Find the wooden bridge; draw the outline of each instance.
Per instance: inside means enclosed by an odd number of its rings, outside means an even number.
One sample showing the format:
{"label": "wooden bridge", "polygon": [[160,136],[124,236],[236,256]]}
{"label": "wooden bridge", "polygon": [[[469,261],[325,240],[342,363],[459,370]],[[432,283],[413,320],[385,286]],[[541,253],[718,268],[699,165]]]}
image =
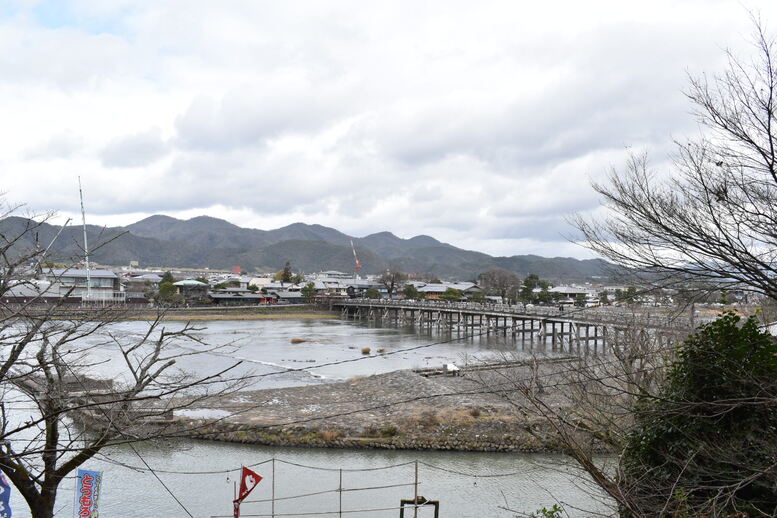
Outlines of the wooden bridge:
{"label": "wooden bridge", "polygon": [[497,333],[508,334],[521,341],[548,343],[554,352],[606,351],[607,347],[619,343],[625,333],[637,331],[647,333],[668,345],[679,336],[685,336],[701,323],[698,318],[657,315],[648,312],[628,313],[621,308],[575,308],[537,307],[527,309],[524,305],[484,304],[465,302],[454,302],[360,299],[332,301],[332,309],[339,309],[343,318],[367,319],[397,325],[414,325],[420,327],[434,327],[468,335],[479,335]]}

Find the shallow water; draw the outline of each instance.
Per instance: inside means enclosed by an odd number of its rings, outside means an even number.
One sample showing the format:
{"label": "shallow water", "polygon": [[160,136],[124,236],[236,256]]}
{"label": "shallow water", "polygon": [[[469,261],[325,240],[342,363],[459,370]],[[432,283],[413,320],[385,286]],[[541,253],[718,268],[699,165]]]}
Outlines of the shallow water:
{"label": "shallow water", "polygon": [[[256,320],[197,322],[206,328],[196,334],[209,346],[223,345],[226,349],[204,355],[184,357],[178,362],[182,368],[199,373],[213,372],[242,361],[233,373],[276,374],[255,379],[251,388],[266,388],[312,384],[409,368],[440,367],[445,363],[458,363],[499,357],[504,354],[522,354],[522,347],[509,336],[496,333],[467,336],[444,331],[420,330],[408,326],[388,328],[376,327],[362,321],[320,320]],[[91,353],[99,364],[94,370],[95,375],[114,377],[118,375],[120,365],[114,361],[118,353],[115,345],[95,335],[84,342],[97,346]],[[143,322],[125,322],[111,326],[111,331],[126,340],[138,339],[148,326]],[[206,346],[192,342],[177,342],[177,351],[184,352],[203,350]],[[174,322],[165,324],[169,329],[180,329],[184,324]],[[370,348],[370,355],[361,354],[362,348]],[[292,343],[292,339],[305,339],[302,343]],[[287,371],[301,368],[305,371]]]}
{"label": "shallow water", "polygon": [[[271,458],[275,456],[275,489],[277,514],[335,512],[340,511],[340,468],[344,469],[342,476],[342,507],[344,511],[397,507],[402,499],[412,499],[414,495],[415,461],[419,462],[418,472],[419,494],[430,500],[440,500],[440,517],[511,517],[515,514],[501,508],[530,512],[558,501],[564,501],[571,517],[589,514],[576,509],[605,510],[579,486],[583,482],[567,460],[558,455],[448,452],[384,451],[325,449],[279,448],[203,442],[177,442],[135,447],[174,494],[195,517],[230,516],[234,482],[241,464],[249,465],[264,478],[247,500],[271,500],[273,472]],[[118,463],[145,469],[139,458],[128,448],[113,448],[105,452],[111,461],[91,460],[87,467],[104,471],[100,516],[122,518],[145,516],[176,517],[187,515],[151,474],[122,467]],[[57,506],[57,516],[72,517],[72,478],[63,482]],[[270,514],[272,502],[246,502],[241,508],[242,516]],[[398,509],[376,512],[344,513],[344,516],[397,517]],[[28,516],[16,493],[14,499],[14,517]],[[230,473],[194,474],[175,474],[168,471],[202,472],[230,470]],[[433,517],[432,508],[420,510],[419,517]],[[298,498],[288,498],[323,491],[321,495]],[[302,464],[320,469],[296,466],[288,463]],[[399,485],[381,489],[358,489]],[[386,470],[374,468],[400,465]]]}
{"label": "shallow water", "polygon": [[[419,461],[419,494],[441,503],[440,517],[514,516],[507,508],[528,513],[558,501],[567,502],[570,517],[588,515],[576,509],[602,510],[602,506],[580,485],[583,481],[564,458],[556,455],[281,448],[193,441],[166,441],[156,444],[140,444],[135,447],[152,468],[164,471],[234,471],[204,474],[157,473],[195,517],[230,516],[233,485],[240,464],[251,465],[276,457],[274,477],[271,461],[255,468],[265,479],[249,498],[253,500],[270,499],[274,480],[277,499],[324,491],[321,495],[277,500],[275,514],[332,512],[315,516],[338,516],[339,510],[393,508],[385,511],[346,513],[342,516],[397,517],[400,499],[414,497],[415,461]],[[486,359],[522,350],[510,337],[496,334],[466,337],[430,331],[418,332],[411,327],[379,328],[362,322],[331,320],[210,321],[200,334],[203,344],[232,344],[235,350],[182,358],[181,367],[200,373],[213,372],[242,359],[241,372],[278,373],[257,379],[251,388],[268,388],[325,382],[412,367],[435,367],[472,358]],[[87,463],[84,468],[104,471],[101,517],[188,516],[151,473],[124,466],[144,467],[142,462],[129,447],[114,447]],[[117,377],[120,371],[116,346],[95,335],[82,343],[97,364],[89,370],[97,377]],[[59,496],[56,516],[73,517],[72,479],[67,479]],[[124,322],[110,329],[122,340],[136,338],[146,329],[143,322]],[[242,516],[270,515],[271,502],[243,504]],[[25,505],[14,490],[12,500],[15,517],[29,516]],[[177,343],[178,352],[202,350],[205,346],[195,343]],[[327,469],[312,469],[289,465],[287,461]],[[431,508],[418,512],[424,518],[433,516]],[[362,356],[361,347],[371,347],[372,355]],[[397,464],[403,465],[382,471],[373,469]],[[343,468],[342,487],[350,491],[337,492]],[[302,338],[307,341],[292,345],[292,338]],[[286,372],[299,367],[309,368],[303,372]],[[183,324],[171,323],[168,328],[177,329]],[[375,354],[379,348],[394,354]],[[385,485],[398,487],[365,489]]]}

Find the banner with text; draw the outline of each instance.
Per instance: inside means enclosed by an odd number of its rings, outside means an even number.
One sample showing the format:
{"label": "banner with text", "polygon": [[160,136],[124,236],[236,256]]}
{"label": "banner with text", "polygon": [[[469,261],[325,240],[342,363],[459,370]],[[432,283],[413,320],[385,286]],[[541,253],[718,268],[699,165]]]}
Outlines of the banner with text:
{"label": "banner with text", "polygon": [[0,473],[0,518],[11,518],[12,514],[10,504],[10,484],[2,473]]}
{"label": "banner with text", "polygon": [[96,471],[83,470],[79,469],[77,473],[77,481],[75,491],[75,509],[74,514],[75,518],[97,518],[99,515],[99,495],[102,479],[102,472]]}

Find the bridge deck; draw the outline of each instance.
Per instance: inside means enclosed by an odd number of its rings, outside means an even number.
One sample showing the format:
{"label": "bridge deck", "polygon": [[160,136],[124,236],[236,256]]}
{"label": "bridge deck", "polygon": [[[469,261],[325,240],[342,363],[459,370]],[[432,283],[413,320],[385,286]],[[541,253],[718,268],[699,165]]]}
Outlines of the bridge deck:
{"label": "bridge deck", "polygon": [[636,326],[641,328],[665,331],[675,331],[692,328],[709,320],[696,317],[692,319],[687,316],[665,315],[652,314],[648,311],[632,312],[618,308],[571,308],[564,310],[554,307],[537,307],[529,309],[522,305],[513,306],[509,305],[483,304],[465,302],[393,301],[369,299],[352,299],[333,302],[332,306],[340,309],[359,308],[370,310],[377,309],[408,312],[419,312],[470,315],[476,315],[483,318],[506,319],[513,321],[538,321],[548,323],[561,323],[580,326]]}

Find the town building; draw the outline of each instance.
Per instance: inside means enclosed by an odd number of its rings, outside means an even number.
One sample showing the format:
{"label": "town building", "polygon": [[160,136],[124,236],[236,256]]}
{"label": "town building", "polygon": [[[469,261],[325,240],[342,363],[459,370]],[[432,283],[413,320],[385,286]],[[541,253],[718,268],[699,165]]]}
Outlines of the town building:
{"label": "town building", "polygon": [[96,302],[115,303],[124,302],[125,294],[122,290],[119,277],[113,271],[98,269],[94,270],[76,269],[51,269],[43,273],[45,280],[50,283],[53,290],[56,286],[59,296],[78,297],[82,299]]}

